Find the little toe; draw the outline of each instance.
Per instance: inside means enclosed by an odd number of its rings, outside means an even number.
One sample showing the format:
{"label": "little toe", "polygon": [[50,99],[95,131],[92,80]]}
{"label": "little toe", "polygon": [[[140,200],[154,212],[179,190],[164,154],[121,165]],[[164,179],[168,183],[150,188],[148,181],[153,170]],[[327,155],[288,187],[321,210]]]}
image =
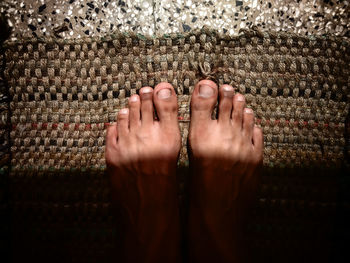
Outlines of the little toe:
{"label": "little toe", "polygon": [[203,80],[197,83],[192,94],[191,103],[191,123],[195,123],[199,120],[202,124],[204,120],[205,121],[210,121],[211,119],[212,113],[217,101],[217,97],[218,89],[217,85],[213,81],[207,80]]}
{"label": "little toe", "polygon": [[134,130],[138,128],[140,125],[140,99],[138,95],[136,94],[129,98],[129,114],[130,130]]}
{"label": "little toe", "polygon": [[164,82],[162,82],[156,86],[154,90],[153,97],[154,104],[156,108],[157,114],[161,125],[165,124],[166,125],[170,124],[173,125],[177,125],[178,121],[177,117],[178,109],[177,99],[175,91],[171,84]]}
{"label": "little toe", "polygon": [[232,103],[232,99],[234,95],[234,90],[232,86],[227,85],[223,85],[220,89],[220,97],[219,108],[218,119],[219,123],[228,124],[230,124],[231,113],[233,104]]}
{"label": "little toe", "polygon": [[111,125],[110,124],[107,128],[106,135],[106,147],[104,148],[108,149],[113,147],[114,149],[117,145],[117,125],[115,124]]}
{"label": "little toe", "polygon": [[150,87],[144,87],[140,89],[141,105],[141,124],[146,126],[149,125],[153,124],[154,118],[153,98],[153,89]]}
{"label": "little toe", "polygon": [[259,156],[260,159],[262,159],[263,151],[263,143],[264,145],[263,138],[263,133],[261,129],[255,125],[253,129],[253,134],[252,136],[254,148],[256,152]]}
{"label": "little toe", "polygon": [[254,114],[253,110],[249,108],[245,108],[244,110],[243,117],[243,136],[247,138],[248,141],[252,142],[253,131],[254,127]]}
{"label": "little toe", "polygon": [[245,107],[245,99],[243,95],[241,94],[236,94],[233,98],[233,104],[232,119],[234,127],[241,129],[242,127],[243,115],[243,111]]}
{"label": "little toe", "polygon": [[118,114],[117,127],[118,136],[118,140],[123,139],[127,137],[129,132],[129,109],[125,108],[124,108],[120,110]]}

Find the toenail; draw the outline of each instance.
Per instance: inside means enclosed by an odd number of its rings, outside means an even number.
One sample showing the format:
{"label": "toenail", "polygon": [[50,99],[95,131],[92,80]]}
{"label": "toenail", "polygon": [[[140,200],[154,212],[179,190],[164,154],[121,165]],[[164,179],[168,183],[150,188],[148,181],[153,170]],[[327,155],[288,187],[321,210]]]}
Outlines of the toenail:
{"label": "toenail", "polygon": [[125,109],[122,109],[118,112],[121,114],[128,114],[128,109],[124,108]]}
{"label": "toenail", "polygon": [[244,112],[245,110],[245,113],[249,114],[253,114],[253,110],[249,108],[245,108]]}
{"label": "toenail", "polygon": [[237,101],[243,102],[245,100],[244,96],[240,95],[237,96]]}
{"label": "toenail", "polygon": [[130,101],[133,102],[137,102],[138,101],[138,97],[136,96],[132,96],[131,98],[130,96]]}
{"label": "toenail", "polygon": [[225,97],[230,97],[232,98],[234,94],[234,90],[233,87],[229,86],[224,86],[223,89],[223,93]]}
{"label": "toenail", "polygon": [[171,90],[169,89],[164,89],[166,88],[162,89],[159,92],[158,90],[157,96],[158,94],[158,98],[163,99],[167,99],[171,97]]}
{"label": "toenail", "polygon": [[206,98],[208,98],[214,95],[214,90],[211,86],[204,84],[205,85],[200,85],[199,90],[199,96]]}
{"label": "toenail", "polygon": [[142,89],[141,92],[142,94],[151,93],[152,92],[152,88],[148,87],[146,87]]}

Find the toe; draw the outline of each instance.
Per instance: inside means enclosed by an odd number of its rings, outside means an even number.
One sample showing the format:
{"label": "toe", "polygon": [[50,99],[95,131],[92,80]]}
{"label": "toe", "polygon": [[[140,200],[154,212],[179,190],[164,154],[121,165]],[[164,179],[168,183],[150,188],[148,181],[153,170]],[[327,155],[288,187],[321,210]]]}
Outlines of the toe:
{"label": "toe", "polygon": [[244,96],[240,94],[236,94],[233,99],[233,106],[232,117],[233,125],[238,128],[242,128],[243,114],[243,110],[245,107],[245,100]]}
{"label": "toe", "polygon": [[111,125],[110,124],[107,128],[106,135],[105,157],[105,161],[107,166],[107,168],[113,166],[114,163],[115,165],[115,158],[118,158],[119,150],[118,152],[117,133],[117,125],[115,124]]}
{"label": "toe", "polygon": [[176,94],[171,84],[163,82],[159,84],[155,87],[153,95],[153,99],[156,110],[160,123],[165,125],[172,124],[176,124],[176,126],[178,122],[177,117],[178,106],[177,101]]}
{"label": "toe", "polygon": [[141,121],[142,125],[146,125],[145,126],[153,124],[154,118],[153,98],[153,89],[150,87],[144,87],[140,90],[141,104]]}
{"label": "toe", "polygon": [[137,129],[140,125],[140,100],[139,96],[135,94],[136,95],[131,96],[129,100],[129,117],[130,129],[131,131]]}
{"label": "toe", "polygon": [[117,145],[117,127],[114,123],[113,125],[109,125],[107,128],[106,135],[106,150],[110,148],[115,148]]}
{"label": "toe", "polygon": [[252,138],[254,126],[254,114],[253,110],[249,108],[245,108],[244,110],[243,117],[243,136],[250,142],[252,142]]}
{"label": "toe", "polygon": [[123,109],[121,109],[118,114],[117,128],[118,136],[118,140],[122,140],[126,137],[128,136],[129,130],[129,109],[125,108]]}
{"label": "toe", "polygon": [[230,122],[232,107],[232,99],[234,95],[234,90],[232,86],[227,85],[223,85],[220,89],[220,96],[219,109],[219,113],[218,117],[219,123],[225,123],[229,124]]}
{"label": "toe", "polygon": [[258,162],[261,162],[263,157],[263,143],[264,145],[263,138],[263,134],[261,128],[260,128],[255,125],[255,126],[253,129],[253,141],[254,149],[256,153]]}
{"label": "toe", "polygon": [[197,83],[192,94],[191,105],[191,123],[195,123],[199,120],[202,124],[204,120],[205,121],[210,121],[211,119],[212,113],[217,101],[217,97],[218,89],[217,85],[213,81],[207,80],[203,80]]}

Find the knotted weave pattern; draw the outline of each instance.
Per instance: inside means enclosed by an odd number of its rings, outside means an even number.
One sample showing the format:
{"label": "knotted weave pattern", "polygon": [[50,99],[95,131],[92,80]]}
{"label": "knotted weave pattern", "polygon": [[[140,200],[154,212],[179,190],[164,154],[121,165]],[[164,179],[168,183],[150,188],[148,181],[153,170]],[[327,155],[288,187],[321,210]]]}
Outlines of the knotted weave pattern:
{"label": "knotted weave pattern", "polygon": [[[332,245],[330,237],[346,236],[344,229],[348,229],[346,216],[335,220],[335,211],[349,211],[348,187],[349,180],[335,169],[325,169],[342,166],[349,153],[346,119],[349,115],[350,57],[349,42],[339,38],[327,37],[307,38],[289,34],[261,33],[255,30],[245,31],[238,37],[223,36],[207,29],[183,35],[171,35],[153,39],[131,34],[112,35],[102,39],[60,40],[36,39],[6,43],[5,75],[9,89],[9,113],[2,102],[1,123],[6,129],[10,128],[10,152],[11,162],[10,177],[5,177],[1,169],[0,185],[6,186],[8,199],[1,199],[0,213],[11,218],[11,239],[15,249],[11,253],[15,262],[32,259],[38,262],[105,262],[116,259],[115,248],[118,237],[109,197],[109,181],[105,175],[104,144],[106,126],[115,120],[117,112],[127,105],[128,97],[144,86],[154,86],[162,81],[170,82],[177,90],[179,105],[179,118],[183,141],[180,159],[180,165],[187,164],[186,141],[188,132],[190,95],[196,82],[204,78],[210,78],[221,84],[227,83],[246,96],[248,106],[255,111],[257,123],[263,128],[265,145],[264,159],[265,170],[249,239],[258,263],[264,258],[278,262],[295,262],[301,260],[300,255],[309,255],[309,262],[325,260]],[[317,165],[321,170],[305,169]],[[7,113],[10,117],[10,125],[4,125],[7,121]],[[181,201],[185,191],[181,188]]]}
{"label": "knotted weave pattern", "polygon": [[183,139],[180,163],[186,163],[186,139],[188,131],[190,95],[195,84],[202,78],[212,78],[220,84],[232,84],[240,93],[245,94],[248,106],[255,110],[257,123],[263,127],[265,146],[264,163],[270,166],[306,166],[314,164],[339,165],[343,159],[345,143],[345,120],[349,110],[349,76],[350,50],[348,41],[330,37],[299,37],[295,35],[279,33],[262,34],[255,30],[245,31],[238,37],[232,37],[205,30],[186,35],[172,35],[152,39],[137,35],[126,34],[112,35],[102,39],[60,40],[48,40],[44,42],[38,39],[21,42],[7,43],[5,75],[10,86],[11,106],[12,169],[66,169],[84,167],[104,167],[104,141],[106,125],[114,121],[119,108],[126,107],[128,98],[144,86],[153,86],[163,81],[171,82],[178,94],[179,106],[179,118]]}

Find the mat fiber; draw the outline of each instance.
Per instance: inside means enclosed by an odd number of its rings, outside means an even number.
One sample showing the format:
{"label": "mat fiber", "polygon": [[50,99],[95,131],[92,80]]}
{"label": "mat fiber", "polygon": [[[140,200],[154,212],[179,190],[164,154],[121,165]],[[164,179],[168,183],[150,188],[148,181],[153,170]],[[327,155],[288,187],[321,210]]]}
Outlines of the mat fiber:
{"label": "mat fiber", "polygon": [[256,262],[342,262],[350,238],[349,231],[350,196],[349,191],[349,128],[350,44],[347,40],[330,36],[302,36],[284,33],[262,32],[255,29],[245,30],[235,37],[204,29],[183,35],[175,34],[152,38],[127,33],[110,35],[105,37],[73,40],[55,39],[31,39],[13,42],[5,42],[2,54],[4,97],[1,106],[3,145],[1,184],[4,191],[1,200],[1,210],[7,225],[1,228],[11,241],[4,244],[12,261],[61,262],[105,262],[113,258],[118,233],[110,203],[108,178],[105,173],[105,161],[104,157],[106,126],[113,122],[118,111],[127,105],[128,98],[144,86],[154,86],[163,81],[171,83],[177,92],[179,105],[179,120],[183,141],[179,162],[180,202],[186,204],[187,197],[186,178],[188,178],[186,144],[189,121],[189,101],[195,84],[202,79],[212,79],[219,84],[229,84],[246,97],[247,105],[255,111],[256,121],[263,129],[265,142],[263,178],[247,237],[252,245]]}

